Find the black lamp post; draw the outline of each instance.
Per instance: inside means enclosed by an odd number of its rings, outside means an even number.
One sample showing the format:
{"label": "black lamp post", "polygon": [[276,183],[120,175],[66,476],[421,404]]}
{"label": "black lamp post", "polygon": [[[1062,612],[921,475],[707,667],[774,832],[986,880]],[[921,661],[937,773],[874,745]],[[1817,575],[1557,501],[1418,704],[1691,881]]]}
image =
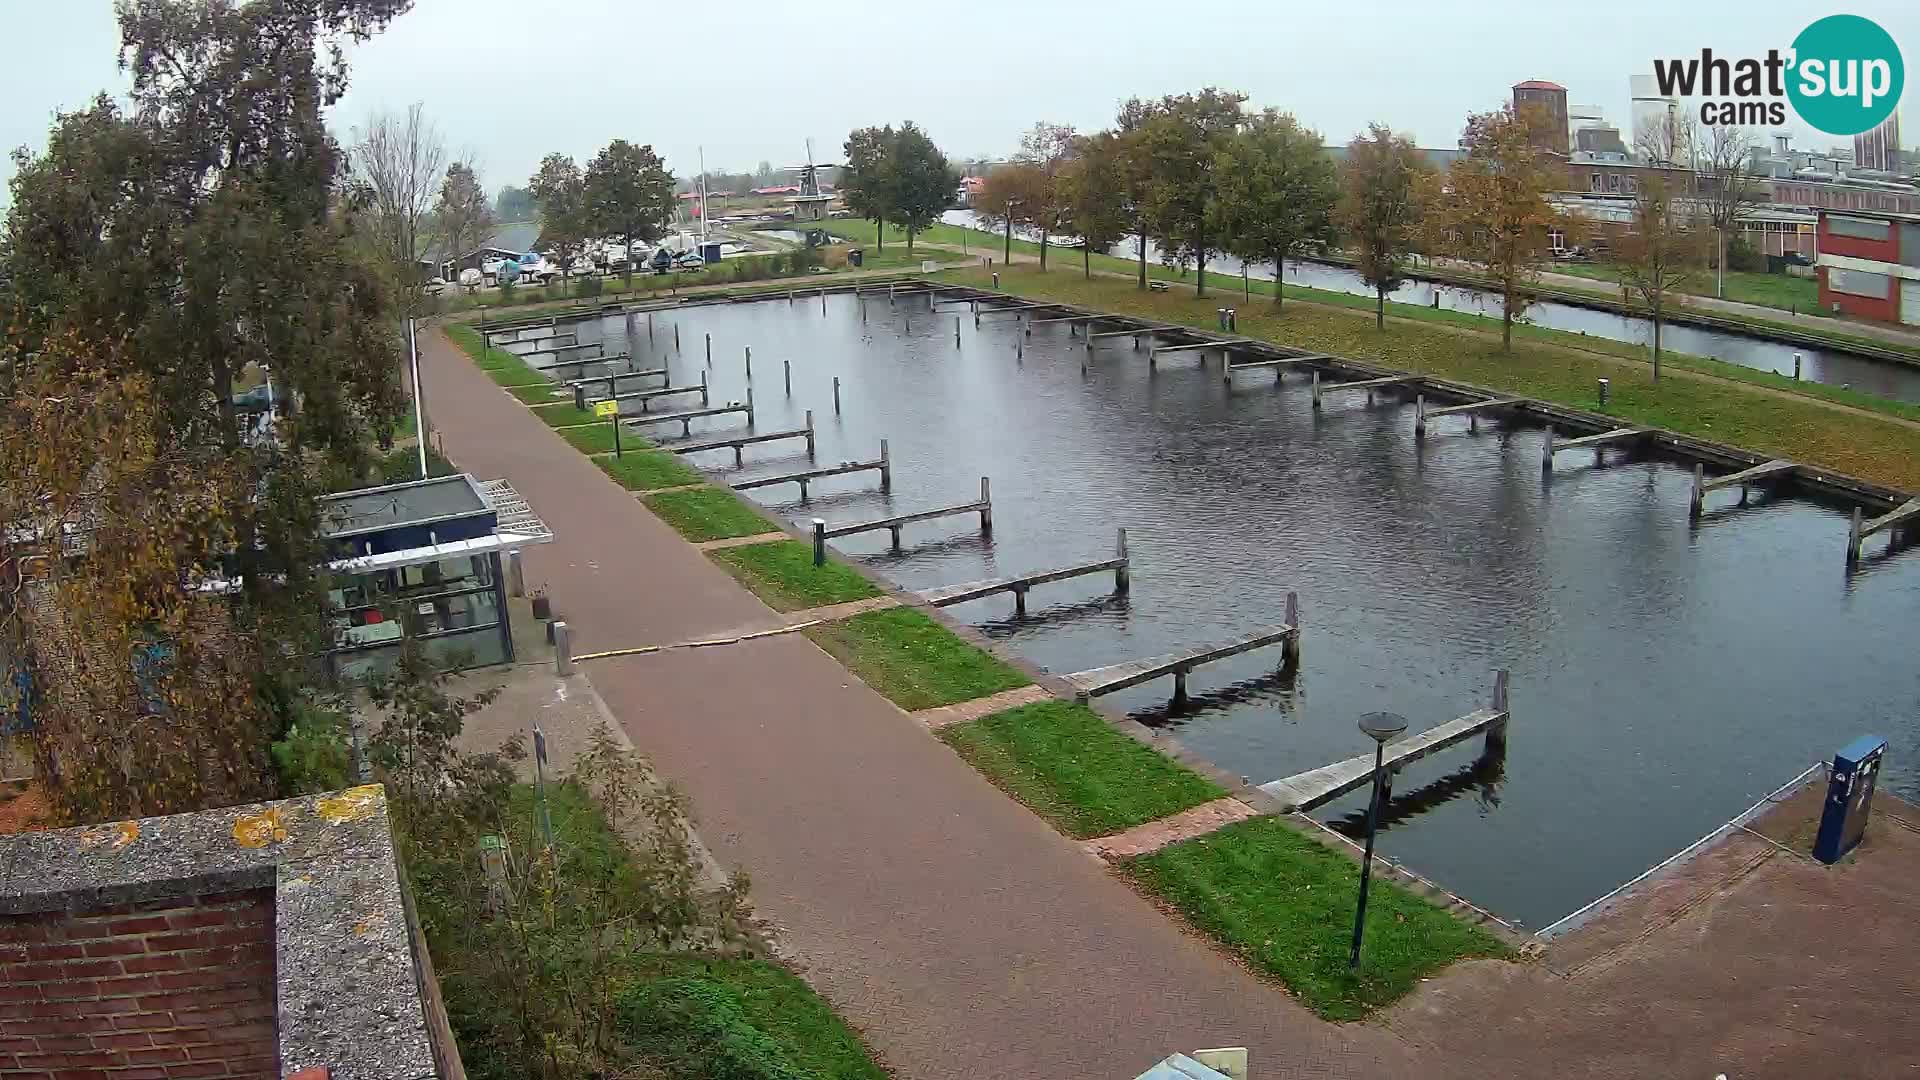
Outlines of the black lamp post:
{"label": "black lamp post", "polygon": [[1003,254],[1003,261],[1010,270],[1011,254],[1011,232],[1012,220],[1015,209],[1022,204],[1022,200],[1008,200],[1006,211],[1005,230],[1005,250]]}
{"label": "black lamp post", "polygon": [[1383,767],[1384,743],[1404,733],[1409,723],[1403,716],[1387,712],[1371,712],[1360,717],[1358,724],[1360,730],[1377,742],[1368,813],[1362,872],[1350,957],[1350,970],[1357,970],[1359,966],[1373,855],[1385,771]]}

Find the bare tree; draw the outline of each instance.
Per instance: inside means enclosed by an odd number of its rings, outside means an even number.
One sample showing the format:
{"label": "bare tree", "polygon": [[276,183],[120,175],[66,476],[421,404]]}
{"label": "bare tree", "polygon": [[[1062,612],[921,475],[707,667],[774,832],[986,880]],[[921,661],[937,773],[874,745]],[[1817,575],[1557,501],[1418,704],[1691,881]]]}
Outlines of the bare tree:
{"label": "bare tree", "polygon": [[1746,129],[1714,125],[1703,140],[1698,140],[1700,159],[1696,169],[1702,180],[1700,195],[1715,241],[1716,297],[1724,296],[1724,272],[1731,233],[1765,201],[1767,194],[1751,164],[1755,143]]}
{"label": "bare tree", "polygon": [[472,165],[466,161],[455,161],[448,167],[434,207],[435,232],[444,241],[447,256],[455,260],[476,249],[485,242],[496,226],[493,211]]}
{"label": "bare tree", "polygon": [[438,129],[425,117],[423,106],[416,102],[401,115],[382,110],[372,115],[351,150],[352,164],[366,193],[370,230],[406,310],[415,308],[424,283],[417,264],[423,248],[422,226],[440,189],[446,150]]}

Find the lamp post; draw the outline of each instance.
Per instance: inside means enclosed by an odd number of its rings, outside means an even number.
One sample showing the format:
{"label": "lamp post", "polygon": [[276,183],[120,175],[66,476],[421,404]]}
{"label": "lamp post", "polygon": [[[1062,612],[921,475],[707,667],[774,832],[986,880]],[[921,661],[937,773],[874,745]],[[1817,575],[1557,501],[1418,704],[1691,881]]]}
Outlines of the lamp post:
{"label": "lamp post", "polygon": [[1403,733],[1409,725],[1404,717],[1390,712],[1371,712],[1360,717],[1358,723],[1360,730],[1376,741],[1376,752],[1367,822],[1362,871],[1350,958],[1349,970],[1357,970],[1359,966],[1371,870],[1384,776],[1383,759],[1385,743]]}
{"label": "lamp post", "polygon": [[1010,199],[1007,203],[1005,225],[1005,248],[1003,254],[1003,263],[1010,268],[1011,252],[1011,231],[1012,221],[1015,209],[1022,204],[1022,200]]}

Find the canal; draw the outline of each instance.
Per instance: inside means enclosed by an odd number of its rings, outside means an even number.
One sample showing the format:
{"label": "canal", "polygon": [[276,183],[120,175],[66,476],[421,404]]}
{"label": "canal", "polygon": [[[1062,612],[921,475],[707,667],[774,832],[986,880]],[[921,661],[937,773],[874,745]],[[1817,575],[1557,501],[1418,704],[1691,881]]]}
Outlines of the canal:
{"label": "canal", "polygon": [[[1171,725],[1186,746],[1258,783],[1368,750],[1354,718],[1373,709],[1403,713],[1416,731],[1481,707],[1498,666],[1512,669],[1514,718],[1504,772],[1474,770],[1477,741],[1415,765],[1399,780],[1383,852],[1501,915],[1539,929],[1680,849],[1858,733],[1885,733],[1894,743],[1885,784],[1906,797],[1920,796],[1913,749],[1920,719],[1920,551],[1881,559],[1879,541],[1859,573],[1844,572],[1844,513],[1803,499],[1717,493],[1698,528],[1688,526],[1688,470],[1656,459],[1564,453],[1550,481],[1540,472],[1541,429],[1446,418],[1416,442],[1411,404],[1344,394],[1315,415],[1303,376],[1238,375],[1231,389],[1190,353],[1166,356],[1155,374],[1122,337],[1100,347],[1082,376],[1083,346],[1062,326],[1040,326],[1026,340],[1008,315],[973,323],[923,296],[888,301],[837,296],[701,307],[656,314],[656,339],[627,342],[618,317],[580,327],[582,342],[606,335],[610,353],[632,347],[638,366],[669,365],[676,386],[699,380],[704,333],[713,335],[715,403],[746,396],[742,348],[753,347],[759,428],[778,431],[816,412],[820,463],[872,458],[886,436],[896,468],[893,495],[879,496],[869,474],[824,482],[804,505],[787,486],[754,492],[777,516],[843,522],[967,501],[992,476],[996,533],[987,541],[968,516],[907,527],[904,551],[889,552],[885,532],[836,545],[898,585],[921,588],[1084,561],[1110,552],[1115,526],[1127,526],[1135,564],[1131,597],[1112,599],[1105,576],[1041,586],[1017,621],[1005,595],[948,610],[1057,673],[1147,656],[1238,634],[1279,620],[1287,590],[1301,594],[1303,662],[1292,679],[1275,678],[1276,650],[1249,653],[1195,673],[1193,708],[1169,716],[1165,681],[1102,700],[1150,723]],[[723,452],[692,459],[730,481],[805,467],[796,452],[751,447],[743,471]],[[1322,808],[1323,820],[1346,822],[1365,804],[1360,794]],[[695,423],[696,439],[733,425],[724,419]],[[842,379],[842,414],[832,408],[833,377]],[[783,392],[782,361],[792,364],[792,395]],[[672,353],[677,319],[685,352]]]}
{"label": "canal", "polygon": [[[1796,352],[1802,356],[1802,379],[1851,389],[1903,402],[1920,403],[1920,367],[1694,326],[1668,323],[1661,328],[1663,349],[1791,376]],[[1530,305],[1523,321],[1531,325],[1629,343],[1651,350],[1651,321],[1549,300]],[[1478,289],[1411,279],[1387,297],[1393,302],[1472,313],[1499,322],[1502,303],[1497,295]],[[1285,284],[1307,286],[1326,291],[1371,297],[1374,291],[1353,271],[1337,265],[1313,262],[1288,262]],[[1224,305],[1238,301],[1242,261],[1222,254],[1208,260],[1209,275],[1220,274],[1219,291]],[[947,211],[942,221],[959,227],[976,228],[976,221],[970,211]],[[1270,262],[1247,265],[1248,276],[1264,282],[1273,278]],[[1068,265],[1078,260],[1077,249],[1061,249],[1060,256]],[[982,250],[994,254],[993,236],[981,234]],[[1158,249],[1149,242],[1149,262],[1158,266]],[[1132,252],[1131,238],[1116,250]],[[1270,302],[1264,296],[1252,302]]]}

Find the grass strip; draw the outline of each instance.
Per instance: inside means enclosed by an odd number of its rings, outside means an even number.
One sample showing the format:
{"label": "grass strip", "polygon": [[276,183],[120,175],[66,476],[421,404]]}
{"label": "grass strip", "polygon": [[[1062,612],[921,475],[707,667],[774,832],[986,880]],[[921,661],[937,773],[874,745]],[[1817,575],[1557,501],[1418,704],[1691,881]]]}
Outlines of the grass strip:
{"label": "grass strip", "polygon": [[[586,454],[612,453],[615,449],[613,428],[611,422],[589,422],[588,426],[566,428],[558,432],[569,444]],[[643,436],[636,434],[629,429],[623,429],[620,435],[620,449],[625,453],[650,450],[655,444]],[[687,482],[698,482],[699,478],[696,474],[695,479]],[[537,413],[555,410],[536,410]]]}
{"label": "grass strip", "polygon": [[508,393],[523,403],[532,406],[545,406],[561,404],[571,404],[571,397],[566,395],[553,385],[543,380],[543,384],[514,385],[505,387]]}
{"label": "grass strip", "polygon": [[778,531],[778,526],[729,491],[712,486],[696,490],[671,492],[647,496],[644,501],[651,510],[690,541],[697,542]]}
{"label": "grass strip", "polygon": [[1080,839],[1109,835],[1222,797],[1227,793],[1207,779],[1119,731],[1082,704],[1044,700],[941,729],[938,736],[999,787],[1070,836]]}
{"label": "grass strip", "polygon": [[880,595],[880,591],[855,569],[833,560],[815,568],[809,543],[789,539],[712,551],[707,554],[732,576],[777,611],[791,611],[870,598]]}
{"label": "grass strip", "polygon": [[[1864,412],[1832,409],[1802,393],[1774,393],[1749,385],[1773,378],[1745,371],[1736,382],[1670,376],[1654,384],[1646,367],[1626,367],[1584,347],[1598,339],[1581,339],[1582,349],[1556,347],[1516,328],[1513,352],[1501,353],[1498,337],[1480,325],[1463,335],[1453,314],[1414,307],[1411,311],[1448,317],[1391,322],[1383,333],[1343,304],[1323,304],[1290,299],[1284,306],[1254,305],[1239,312],[1239,332],[1243,335],[1461,381],[1580,408],[1825,467],[1910,491],[1920,487],[1920,427]],[[1216,297],[1195,298],[1190,291],[1140,292],[1127,280],[1020,269],[1001,271],[1003,289],[1025,295],[1202,328],[1217,325]],[[1603,408],[1597,400],[1597,379],[1611,379],[1611,402]],[[964,270],[948,275],[971,284],[985,283],[983,274]],[[1733,365],[1713,365],[1714,375],[1730,375]],[[1881,403],[1874,412],[1899,414]]]}
{"label": "grass strip", "polygon": [[1393,883],[1376,877],[1370,892],[1362,964],[1357,974],[1347,968],[1360,869],[1357,863],[1274,818],[1255,818],[1133,860],[1128,871],[1141,886],[1170,903],[1194,924],[1230,946],[1254,966],[1278,977],[1301,1001],[1327,1020],[1355,1021],[1403,996],[1425,977],[1458,960],[1475,957],[1505,957],[1510,952],[1500,939]]}
{"label": "grass strip", "polygon": [[901,607],[871,612],[848,619],[807,629],[804,633],[877,690],[905,710],[912,711],[974,699],[1029,684],[1031,680],[988,653],[969,644],[917,609]]}
{"label": "grass strip", "polygon": [[[620,456],[595,458],[593,462],[610,477],[627,489],[645,491],[703,482],[701,474],[677,456],[666,452],[629,450]],[[596,429],[579,429],[584,432]],[[570,435],[576,432],[567,432],[562,435]]]}
{"label": "grass strip", "polygon": [[607,449],[611,449],[610,421],[595,416],[592,412],[579,409],[569,403],[552,407],[533,410],[535,416],[552,427],[572,427],[580,425],[593,425],[604,427],[609,431]]}
{"label": "grass strip", "polygon": [[774,963],[756,959],[654,957],[640,963],[649,976],[624,989],[616,999],[617,1025],[625,1043],[674,1076],[720,1080],[784,1080],[793,1076],[826,1080],[885,1080],[886,1074],[871,1059],[861,1041],[804,982]]}
{"label": "grass strip", "polygon": [[450,339],[459,347],[495,382],[503,386],[552,386],[551,381],[529,366],[519,357],[507,351],[485,346],[479,333],[475,328],[462,324],[450,324],[445,329]]}

